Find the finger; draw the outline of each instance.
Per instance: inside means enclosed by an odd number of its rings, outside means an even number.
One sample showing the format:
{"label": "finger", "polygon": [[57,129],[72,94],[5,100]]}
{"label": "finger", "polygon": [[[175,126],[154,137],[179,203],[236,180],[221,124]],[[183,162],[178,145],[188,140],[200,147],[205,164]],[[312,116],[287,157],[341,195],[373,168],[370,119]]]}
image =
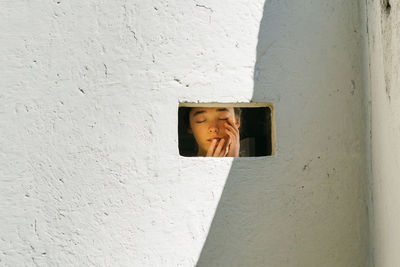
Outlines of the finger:
{"label": "finger", "polygon": [[220,155],[225,142],[225,139],[220,139],[220,141],[218,145],[215,150],[215,151],[213,155],[217,157],[221,156]]}
{"label": "finger", "polygon": [[226,121],[229,125],[233,126],[234,125],[233,121],[231,117],[228,117]]}
{"label": "finger", "polygon": [[232,141],[229,146],[228,153],[227,152],[227,157],[237,157],[240,147],[239,138],[237,138],[235,137],[237,136],[230,132],[229,133],[227,132],[230,137]]}
{"label": "finger", "polygon": [[222,156],[226,157],[229,154],[231,145],[232,143],[232,139],[229,135],[227,138],[227,139],[224,149],[224,155]]}
{"label": "finger", "polygon": [[222,148],[220,156],[223,157],[225,157],[227,154],[229,150],[228,151],[229,147],[229,140],[225,139],[224,147]]}
{"label": "finger", "polygon": [[234,129],[233,127],[227,124],[225,126],[228,131],[227,130],[227,134],[229,132],[235,135],[236,136],[240,135],[239,134],[239,131]]}
{"label": "finger", "polygon": [[207,154],[206,152],[206,157],[210,157],[212,156],[215,149],[216,139],[213,139],[209,148],[208,149]]}
{"label": "finger", "polygon": [[226,143],[226,144],[222,152],[220,153],[222,153],[222,157],[226,157],[228,155],[229,149],[229,143]]}
{"label": "finger", "polygon": [[228,134],[227,139],[226,145],[229,146],[231,144],[232,140],[232,134],[229,132],[225,132]]}
{"label": "finger", "polygon": [[227,132],[226,130],[226,134],[227,134],[229,139],[229,143],[230,143],[235,140],[235,135],[232,131],[228,130]]}
{"label": "finger", "polygon": [[229,148],[230,150],[232,146],[237,142],[234,134],[230,132],[227,132],[228,135],[230,140],[229,141]]}
{"label": "finger", "polygon": [[234,141],[234,135],[230,132],[227,131],[226,134],[227,132],[228,138],[227,146],[230,147]]}
{"label": "finger", "polygon": [[231,132],[227,132],[228,135],[230,136],[231,142],[230,146],[232,147],[233,146],[237,146],[239,144],[240,140],[239,136]]}
{"label": "finger", "polygon": [[227,122],[229,122],[229,123],[233,128],[234,126],[234,130],[235,128],[238,132],[238,128],[235,123],[234,123],[232,118],[228,117]]}
{"label": "finger", "polygon": [[235,125],[237,124],[234,124],[231,118],[228,118],[227,122],[226,123],[226,127],[231,127],[233,128],[235,132],[239,133],[239,128]]}
{"label": "finger", "polygon": [[219,154],[217,154],[217,149],[214,154],[214,155],[218,157],[225,157],[228,152],[229,143],[229,139],[224,138],[223,145],[221,145]]}

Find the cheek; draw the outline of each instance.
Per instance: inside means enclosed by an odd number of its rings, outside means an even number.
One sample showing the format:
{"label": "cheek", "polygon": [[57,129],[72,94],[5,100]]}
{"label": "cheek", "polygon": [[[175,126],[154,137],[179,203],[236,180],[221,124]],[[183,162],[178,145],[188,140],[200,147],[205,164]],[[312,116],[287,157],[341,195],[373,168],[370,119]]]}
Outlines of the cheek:
{"label": "cheek", "polygon": [[192,128],[194,136],[199,137],[203,136],[206,132],[206,128],[205,125],[201,124],[196,124],[192,126]]}
{"label": "cheek", "polygon": [[219,129],[224,130],[225,130],[225,126],[224,125],[226,121],[224,120],[223,120],[219,122],[218,121],[218,125]]}
{"label": "cheek", "polygon": [[227,136],[226,130],[227,132],[225,125],[226,121],[221,121],[221,123],[219,123],[219,127],[221,135],[223,136]]}

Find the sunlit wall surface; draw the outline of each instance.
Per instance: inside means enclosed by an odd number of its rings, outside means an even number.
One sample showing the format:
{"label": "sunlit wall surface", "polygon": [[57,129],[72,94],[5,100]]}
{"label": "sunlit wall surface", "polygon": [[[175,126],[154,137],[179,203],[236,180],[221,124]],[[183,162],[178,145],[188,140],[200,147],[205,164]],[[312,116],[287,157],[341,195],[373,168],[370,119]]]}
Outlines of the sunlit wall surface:
{"label": "sunlit wall surface", "polygon": [[[0,265],[85,266],[366,266],[368,259],[368,220],[365,193],[367,170],[366,164],[364,91],[362,85],[362,53],[359,6],[357,1],[268,0],[202,1],[1,1],[0,6],[1,19],[0,110],[0,208]],[[181,157],[178,150],[177,115],[179,102],[251,102],[272,102],[275,111],[276,149],[274,156],[246,159]]]}

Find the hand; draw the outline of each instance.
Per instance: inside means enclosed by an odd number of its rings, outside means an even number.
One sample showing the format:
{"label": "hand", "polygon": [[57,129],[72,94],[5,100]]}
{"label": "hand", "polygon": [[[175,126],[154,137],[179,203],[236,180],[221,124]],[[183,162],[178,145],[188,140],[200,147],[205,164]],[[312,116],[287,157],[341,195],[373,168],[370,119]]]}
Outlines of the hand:
{"label": "hand", "polygon": [[206,156],[207,157],[224,157],[226,156],[228,152],[227,145],[223,145],[226,143],[225,139],[221,138],[219,143],[220,144],[216,145],[217,141],[217,139],[213,139],[209,148],[208,149]]}
{"label": "hand", "polygon": [[240,136],[238,127],[236,125],[231,118],[228,118],[227,122],[224,124],[226,128],[226,133],[227,133],[229,137],[228,144],[228,152],[226,156],[229,157],[237,157],[239,156],[240,144]]}

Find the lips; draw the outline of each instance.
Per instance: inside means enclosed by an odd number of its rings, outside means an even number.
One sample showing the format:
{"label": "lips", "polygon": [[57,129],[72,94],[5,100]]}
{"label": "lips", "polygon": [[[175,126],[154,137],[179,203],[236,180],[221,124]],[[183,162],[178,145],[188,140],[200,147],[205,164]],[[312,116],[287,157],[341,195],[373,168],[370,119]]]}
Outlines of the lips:
{"label": "lips", "polygon": [[217,139],[217,143],[218,142],[222,139],[219,137],[213,137],[206,140],[209,142],[211,142],[215,139]]}

